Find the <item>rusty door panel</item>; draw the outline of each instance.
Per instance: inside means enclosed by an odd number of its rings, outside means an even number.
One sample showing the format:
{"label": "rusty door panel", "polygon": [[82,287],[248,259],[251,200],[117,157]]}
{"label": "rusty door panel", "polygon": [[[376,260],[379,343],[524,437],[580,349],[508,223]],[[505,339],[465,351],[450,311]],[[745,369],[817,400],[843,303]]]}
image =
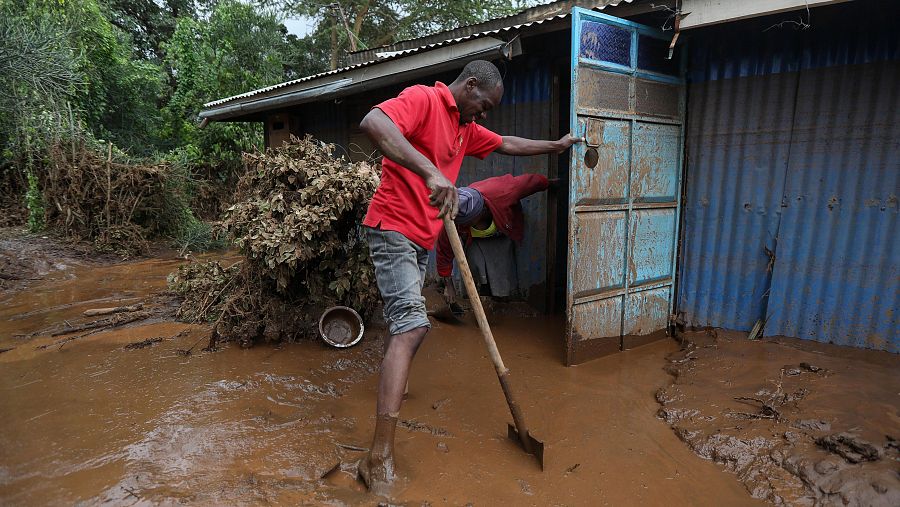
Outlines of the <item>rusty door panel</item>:
{"label": "rusty door panel", "polygon": [[575,304],[570,313],[570,337],[576,344],[567,348],[567,364],[577,364],[592,358],[618,351],[621,347],[620,335],[622,320],[623,296]]}
{"label": "rusty door panel", "polygon": [[645,335],[664,328],[668,317],[668,306],[671,295],[671,285],[632,293],[627,296],[624,305],[624,316],[623,335]]}
{"label": "rusty door panel", "polygon": [[632,200],[647,202],[675,202],[680,172],[680,142],[681,128],[677,125],[651,124],[637,121],[634,136],[634,162],[630,187]]}
{"label": "rusty door panel", "polygon": [[681,110],[681,91],[679,86],[642,79],[635,80],[635,111],[639,114],[670,117],[671,118],[678,118]]}
{"label": "rusty door panel", "polygon": [[672,259],[674,253],[675,215],[675,208],[659,208],[657,209],[639,209],[633,210],[629,221],[630,229],[630,250],[627,260],[628,284],[630,288],[648,283],[672,278],[674,271]]}
{"label": "rusty door panel", "polygon": [[[624,203],[627,199],[630,158],[629,146],[631,134],[631,125],[628,121],[588,119],[579,119],[579,128],[586,133],[587,143],[573,146],[575,166],[572,176],[578,179],[575,189],[576,193],[572,198],[575,204],[599,204]],[[586,162],[590,150],[595,150],[594,166],[590,167]]]}
{"label": "rusty door panel", "polygon": [[671,308],[681,171],[683,90],[682,80],[672,75],[673,62],[664,60],[667,36],[654,29],[579,8],[573,9],[571,129],[587,140],[570,151],[569,270],[567,284],[567,365],[640,344],[665,333]]}
{"label": "rusty door panel", "polygon": [[623,210],[605,213],[576,213],[574,217],[576,233],[571,244],[575,264],[571,266],[571,285],[569,289],[576,298],[598,293],[605,290],[624,287],[625,279],[624,265],[621,261],[626,247],[626,214]]}
{"label": "rusty door panel", "polygon": [[603,111],[617,111],[628,112],[630,108],[630,92],[628,76],[606,72],[591,68],[585,67],[577,78],[577,91],[576,100],[580,114],[597,114]]}

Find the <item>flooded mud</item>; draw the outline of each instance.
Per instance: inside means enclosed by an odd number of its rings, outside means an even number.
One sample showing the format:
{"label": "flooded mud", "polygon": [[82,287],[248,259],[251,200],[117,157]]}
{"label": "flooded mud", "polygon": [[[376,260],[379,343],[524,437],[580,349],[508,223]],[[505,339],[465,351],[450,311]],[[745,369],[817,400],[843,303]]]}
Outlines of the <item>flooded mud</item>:
{"label": "flooded mud", "polygon": [[669,369],[676,378],[673,384],[657,392],[661,417],[671,424],[677,435],[700,456],[716,462],[737,475],[754,497],[778,504],[801,505],[900,505],[900,380],[900,357],[889,353],[849,348],[792,339],[769,341],[748,341],[745,334],[712,330],[688,333],[683,349],[670,357]]}
{"label": "flooded mud", "polygon": [[[365,491],[355,478],[356,464],[370,446],[383,327],[373,322],[359,346],[339,350],[314,342],[202,352],[209,327],[151,319],[92,334],[62,346],[42,347],[61,338],[33,333],[83,317],[85,310],[135,305],[165,287],[165,276],[179,264],[179,259],[155,259],[107,266],[75,266],[0,299],[0,347],[10,349],[0,355],[0,499],[4,505],[86,504],[146,505],[188,502],[201,505],[371,505],[384,501]],[[754,503],[735,477],[696,457],[656,415],[655,392],[672,380],[663,370],[666,355],[677,351],[675,342],[662,342],[573,368],[562,367],[563,321],[499,311],[492,314],[492,326],[532,430],[546,445],[545,471],[505,437],[509,413],[473,318],[468,314],[461,325],[436,324],[412,365],[409,398],[401,410],[396,449],[401,479],[390,497],[392,503],[411,505],[572,505]]]}
{"label": "flooded mud", "polygon": [[65,271],[72,267],[96,263],[90,257],[88,250],[82,246],[76,245],[68,246],[49,236],[25,233],[23,229],[15,227],[1,227],[0,232],[0,296],[22,289],[48,275]]}

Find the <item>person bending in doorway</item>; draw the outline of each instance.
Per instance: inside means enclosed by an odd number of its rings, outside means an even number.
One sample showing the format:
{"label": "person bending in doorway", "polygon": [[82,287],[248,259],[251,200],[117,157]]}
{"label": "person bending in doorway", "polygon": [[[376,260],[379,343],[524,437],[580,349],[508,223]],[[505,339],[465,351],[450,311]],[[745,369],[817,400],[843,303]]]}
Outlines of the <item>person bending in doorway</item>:
{"label": "person bending in doorway", "polygon": [[417,85],[405,89],[397,96],[373,107],[359,125],[383,155],[381,181],[370,203],[364,224],[389,331],[379,379],[374,438],[369,454],[359,463],[359,475],[371,491],[386,494],[396,474],[394,462],[394,435],[411,361],[430,327],[422,294],[428,249],[432,248],[442,226],[441,216],[456,217],[459,198],[455,183],[464,156],[484,158],[493,151],[509,155],[534,155],[563,152],[578,140],[569,134],[556,141],[533,140],[511,136],[501,136],[478,124],[501,100],[504,90],[500,72],[488,61],[473,61],[466,65],[458,77],[448,85],[438,82],[431,86]]}
{"label": "person bending in doorway", "polygon": [[[520,243],[524,237],[525,221],[520,201],[527,196],[546,190],[552,182],[542,175],[530,174],[515,176],[509,174],[486,179],[458,189],[459,199],[459,211],[455,220],[476,283],[490,286],[490,295],[498,297],[508,297],[517,283],[514,243]],[[435,246],[438,275],[443,278],[446,288],[446,296],[451,308],[455,308],[455,288],[450,278],[452,273],[454,256],[447,233],[442,228]]]}

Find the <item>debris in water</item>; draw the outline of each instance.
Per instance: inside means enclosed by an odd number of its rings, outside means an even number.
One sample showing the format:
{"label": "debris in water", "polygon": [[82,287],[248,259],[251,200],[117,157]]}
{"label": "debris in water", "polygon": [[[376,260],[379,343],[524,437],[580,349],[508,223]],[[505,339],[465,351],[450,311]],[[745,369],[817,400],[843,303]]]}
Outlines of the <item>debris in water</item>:
{"label": "debris in water", "polygon": [[332,466],[328,468],[321,474],[320,475],[320,479],[324,479],[339,469],[341,465],[341,460],[337,460]]}
{"label": "debris in water", "polygon": [[817,373],[826,371],[822,368],[805,362],[802,362],[798,365],[805,370],[810,372]]}
{"label": "debris in water", "polygon": [[398,422],[398,426],[402,427],[410,431],[414,431],[426,433],[429,433],[434,436],[448,437],[452,436],[450,432],[444,428],[436,427],[423,423],[421,423],[413,420],[401,419]]}
{"label": "debris in water", "polygon": [[839,455],[849,462],[854,464],[866,461],[876,461],[881,458],[881,454],[875,446],[868,442],[848,433],[838,433],[816,439],[816,444],[820,447]]}
{"label": "debris in water", "polygon": [[138,304],[127,306],[123,306],[108,308],[87,309],[83,312],[83,316],[89,317],[106,315],[118,313],[135,312],[143,309],[143,303],[138,303]]}
{"label": "debris in water", "polygon": [[149,347],[156,343],[162,342],[164,338],[158,337],[153,338],[148,338],[144,340],[127,344],[124,348],[127,350],[143,349],[144,348]]}
{"label": "debris in water", "polygon": [[141,312],[123,316],[115,316],[108,318],[95,320],[87,323],[74,326],[69,325],[51,333],[52,337],[75,333],[80,331],[84,331],[98,329],[106,329],[116,327],[133,322],[149,318],[152,314],[149,312]]}
{"label": "debris in water", "polygon": [[[896,356],[872,351],[851,351],[818,343],[814,345],[786,338],[777,342],[744,340],[745,335],[721,330],[711,347],[706,332],[684,332],[681,351],[671,356],[667,371],[673,375],[673,383],[658,392],[659,416],[667,421],[681,440],[700,456],[714,461],[735,474],[753,497],[781,505],[900,505],[900,477],[896,472],[897,453],[887,443],[882,447],[875,439],[893,424],[890,411],[884,410],[884,400],[894,397],[899,390]],[[734,400],[752,406],[754,410],[735,411]]]}
{"label": "debris in water", "polygon": [[437,443],[437,448],[441,451],[445,453],[449,453],[449,448],[445,442],[442,441]]}
{"label": "debris in water", "polygon": [[369,448],[354,445],[339,443],[340,442],[336,443],[337,446],[348,450],[359,452],[368,452]]}
{"label": "debris in water", "polygon": [[747,402],[751,401],[760,404],[760,408],[758,413],[734,412],[732,415],[745,417],[749,419],[768,419],[781,420],[781,416],[780,412],[768,403],[757,398],[749,397],[744,397],[743,396],[733,398],[738,401]]}
{"label": "debris in water", "polygon": [[451,401],[451,399],[449,398],[444,398],[434,402],[431,407],[435,410],[438,410]]}
{"label": "debris in water", "polygon": [[568,474],[572,473],[580,467],[580,463],[575,463],[575,464],[567,468],[565,473]]}
{"label": "debris in water", "polygon": [[530,487],[530,486],[525,480],[521,479],[517,479],[519,485],[522,492],[527,495],[532,495],[534,494]]}
{"label": "debris in water", "polygon": [[802,429],[818,431],[829,431],[831,428],[831,424],[826,421],[818,419],[803,419],[795,422],[794,426],[799,429]]}

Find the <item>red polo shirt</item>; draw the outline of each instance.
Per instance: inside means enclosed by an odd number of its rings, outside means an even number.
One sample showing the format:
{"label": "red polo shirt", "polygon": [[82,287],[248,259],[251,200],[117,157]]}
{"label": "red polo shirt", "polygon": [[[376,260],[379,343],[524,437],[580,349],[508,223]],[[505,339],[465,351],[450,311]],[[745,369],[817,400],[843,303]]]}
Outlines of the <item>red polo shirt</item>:
{"label": "red polo shirt", "polygon": [[[473,122],[461,126],[459,122],[460,115],[453,96],[445,84],[437,81],[433,87],[418,85],[406,88],[399,96],[376,105],[392,120],[412,146],[432,162],[450,181],[456,183],[463,156],[473,156],[483,159],[503,143],[501,136]],[[370,203],[363,225],[399,232],[418,245],[428,250],[432,249],[442,225],[437,209],[429,205],[430,191],[419,176],[388,158],[383,157],[381,181]]]}

